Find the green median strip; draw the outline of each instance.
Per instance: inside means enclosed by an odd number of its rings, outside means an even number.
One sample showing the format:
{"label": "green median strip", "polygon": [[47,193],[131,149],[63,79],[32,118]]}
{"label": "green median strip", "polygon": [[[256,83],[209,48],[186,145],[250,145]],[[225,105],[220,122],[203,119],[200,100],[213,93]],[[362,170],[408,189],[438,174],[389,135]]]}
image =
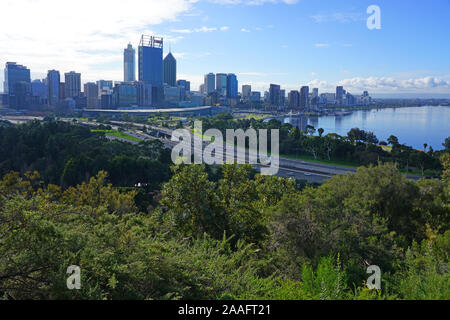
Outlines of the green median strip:
{"label": "green median strip", "polygon": [[91,130],[91,132],[102,132],[106,134],[104,135],[115,137],[138,142],[143,141],[140,139],[125,133],[117,131],[118,130]]}

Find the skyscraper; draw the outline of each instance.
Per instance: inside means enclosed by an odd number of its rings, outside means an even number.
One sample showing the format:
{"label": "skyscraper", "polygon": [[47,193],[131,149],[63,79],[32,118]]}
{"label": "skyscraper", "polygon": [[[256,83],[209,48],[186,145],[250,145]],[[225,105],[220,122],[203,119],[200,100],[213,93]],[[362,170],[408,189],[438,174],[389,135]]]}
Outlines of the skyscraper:
{"label": "skyscraper", "polygon": [[139,81],[142,81],[152,85],[152,97],[151,99],[152,105],[156,106],[164,102],[163,76],[163,38],[151,36],[142,35],[138,49]]}
{"label": "skyscraper", "polygon": [[272,84],[270,84],[269,93],[269,100],[270,104],[274,106],[278,106],[280,102],[280,85]]}
{"label": "skyscraper", "polygon": [[58,104],[60,100],[60,75],[59,71],[55,70],[49,70],[47,76],[48,98],[48,104],[54,106]]}
{"label": "skyscraper", "polygon": [[227,74],[221,73],[217,73],[216,76],[216,91],[222,96],[227,96]]}
{"label": "skyscraper", "polygon": [[68,98],[72,98],[79,97],[81,92],[81,74],[73,71],[72,71],[68,73],[65,73],[65,97]]}
{"label": "skyscraper", "polygon": [[300,90],[300,106],[301,108],[305,108],[308,107],[309,93],[309,86],[302,86]]}
{"label": "skyscraper", "polygon": [[98,89],[98,96],[101,97],[101,95],[106,94],[111,94],[113,90],[113,81],[109,80],[99,80],[96,82]]}
{"label": "skyscraper", "polygon": [[313,99],[314,98],[319,96],[319,89],[317,88],[313,88],[312,95]]}
{"label": "skyscraper", "polygon": [[280,105],[284,106],[285,104],[286,96],[285,89],[281,89],[280,92]]}
{"label": "skyscraper", "polygon": [[231,73],[227,75],[227,98],[232,99],[236,99],[238,96],[238,81],[236,75],[232,73]]}
{"label": "skyscraper", "polygon": [[129,82],[134,81],[136,80],[135,73],[135,50],[132,46],[131,44],[128,44],[127,48],[124,49],[124,81]]}
{"label": "skyscraper", "polygon": [[24,66],[17,64],[14,62],[6,62],[4,73],[4,93],[10,95],[15,93],[15,86],[17,83],[24,82],[30,84],[31,81],[30,76],[30,70]]}
{"label": "skyscraper", "polygon": [[116,83],[113,89],[113,101],[114,105],[118,107],[130,107],[134,105],[139,105],[138,94],[138,86],[136,83],[124,82],[122,83]]}
{"label": "skyscraper", "polygon": [[98,105],[98,86],[96,83],[90,82],[85,84],[84,85],[84,93],[86,97],[87,101],[87,108],[96,108]]}
{"label": "skyscraper", "polygon": [[294,91],[290,91],[288,95],[288,100],[289,108],[294,110],[299,108],[300,103],[300,95],[299,91],[293,90]]}
{"label": "skyscraper", "polygon": [[210,73],[204,76],[204,89],[206,94],[209,94],[215,91],[215,77],[214,73]]}
{"label": "skyscraper", "polygon": [[311,105],[316,106],[319,104],[319,89],[317,88],[313,88],[312,94],[311,97]]}
{"label": "skyscraper", "polygon": [[32,104],[35,105],[41,105],[46,103],[48,98],[48,90],[45,81],[37,80],[35,80],[31,82],[31,94]]}
{"label": "skyscraper", "polygon": [[163,82],[168,84],[169,86],[174,87],[176,86],[176,60],[170,51],[167,56],[164,58],[163,65]]}
{"label": "skyscraper", "polygon": [[139,60],[139,81],[143,81],[148,82],[154,86],[158,87],[162,87],[163,83],[163,38],[151,36],[142,35],[139,46],[138,50]]}
{"label": "skyscraper", "polygon": [[337,104],[342,105],[343,103],[343,99],[344,91],[343,86],[337,86],[336,89],[336,100]]}
{"label": "skyscraper", "polygon": [[243,85],[242,88],[242,99],[246,101],[248,101],[250,97],[251,93],[251,85]]}

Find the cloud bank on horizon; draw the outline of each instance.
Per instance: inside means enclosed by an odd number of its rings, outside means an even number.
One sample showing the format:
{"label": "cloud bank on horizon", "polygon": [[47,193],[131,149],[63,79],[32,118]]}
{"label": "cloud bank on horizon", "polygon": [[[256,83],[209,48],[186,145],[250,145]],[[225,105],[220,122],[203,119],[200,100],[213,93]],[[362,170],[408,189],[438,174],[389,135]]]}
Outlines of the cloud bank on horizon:
{"label": "cloud bank on horizon", "polygon": [[[136,46],[141,34],[153,34],[161,36],[170,43],[179,64],[180,76],[191,81],[191,87],[196,91],[206,72],[235,72],[238,76],[239,84],[251,84],[254,90],[266,91],[270,83],[280,84],[286,91],[297,90],[304,84],[319,88],[323,92],[333,92],[336,85],[343,85],[348,91],[356,94],[367,89],[372,93],[441,93],[450,94],[450,68],[447,60],[439,72],[430,67],[430,73],[408,77],[394,77],[398,73],[415,70],[386,67],[386,72],[379,71],[376,65],[362,69],[363,61],[355,61],[353,70],[344,77],[331,66],[327,69],[329,57],[334,61],[345,60],[349,52],[359,54],[363,46],[352,40],[361,38],[366,30],[341,41],[329,33],[335,29],[364,25],[365,12],[361,10],[333,8],[332,3],[320,6],[309,1],[284,0],[129,0],[125,3],[120,0],[79,0],[75,1],[53,0],[3,0],[0,7],[3,13],[0,22],[0,69],[8,61],[13,61],[30,67],[34,79],[45,77],[48,69],[57,69],[62,73],[74,70],[82,73],[82,82],[95,81],[101,79],[122,80],[123,50],[129,42]],[[268,50],[261,50],[258,46],[265,38],[273,39],[274,46]],[[289,26],[297,21],[288,18],[296,18],[304,26],[314,28],[314,38],[308,28],[295,29]],[[296,47],[296,41],[288,42],[293,36],[304,39],[300,47]],[[411,63],[417,70],[429,68]],[[373,34],[375,40],[380,42],[384,40]],[[345,67],[352,70],[353,65],[348,63]],[[423,56],[424,63],[431,58]],[[3,73],[0,73],[0,81],[3,82]],[[277,35],[284,39],[276,40]],[[446,51],[448,46],[439,49]]]}

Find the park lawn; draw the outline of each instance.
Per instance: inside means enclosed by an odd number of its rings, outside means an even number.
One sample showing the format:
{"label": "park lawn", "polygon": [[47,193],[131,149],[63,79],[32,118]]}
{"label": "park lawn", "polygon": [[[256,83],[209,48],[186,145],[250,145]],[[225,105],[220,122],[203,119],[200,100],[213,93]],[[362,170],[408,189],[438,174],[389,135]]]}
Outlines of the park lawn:
{"label": "park lawn", "polygon": [[91,130],[91,132],[101,132],[105,133],[105,135],[116,137],[137,142],[142,141],[141,139],[135,137],[125,133],[117,131],[118,130]]}
{"label": "park lawn", "polygon": [[239,119],[245,119],[249,120],[253,118],[253,119],[258,120],[264,120],[273,116],[269,115],[263,114],[253,114],[249,113],[247,114],[242,114],[242,117],[238,118]]}
{"label": "park lawn", "polygon": [[392,146],[378,145],[380,147],[385,151],[387,152],[391,152],[392,150]]}
{"label": "park lawn", "polygon": [[307,161],[314,163],[331,165],[343,167],[352,167],[356,168],[363,165],[344,161],[334,160],[328,161],[330,160],[322,160],[316,159],[315,160],[313,156],[303,155],[299,156],[295,155],[292,155],[280,154],[280,157],[284,158]]}

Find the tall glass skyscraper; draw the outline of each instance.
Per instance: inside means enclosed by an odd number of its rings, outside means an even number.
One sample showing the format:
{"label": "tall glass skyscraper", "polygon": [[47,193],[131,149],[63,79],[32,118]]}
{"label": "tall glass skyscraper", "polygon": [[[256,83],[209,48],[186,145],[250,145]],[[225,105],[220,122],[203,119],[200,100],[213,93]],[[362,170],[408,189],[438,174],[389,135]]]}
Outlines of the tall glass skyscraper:
{"label": "tall glass skyscraper", "polygon": [[151,100],[154,107],[164,102],[163,77],[163,38],[151,36],[142,35],[138,49],[138,57],[139,81],[145,82],[152,85],[152,96]]}
{"label": "tall glass skyscraper", "polygon": [[129,45],[128,43],[128,47],[124,49],[124,81],[127,82],[131,82],[136,80],[135,73],[135,50],[130,43]]}
{"label": "tall glass skyscraper", "polygon": [[343,86],[337,86],[336,89],[336,100],[339,105],[342,105],[343,104],[343,100],[344,92]]}
{"label": "tall glass skyscraper", "polygon": [[222,96],[227,96],[227,74],[221,73],[217,73],[216,76],[216,91]]}
{"label": "tall glass skyscraper", "polygon": [[214,73],[209,73],[204,76],[204,89],[206,94],[209,94],[215,91],[215,77]]}
{"label": "tall glass skyscraper", "polygon": [[170,51],[167,56],[164,58],[163,67],[163,82],[167,84],[172,87],[176,87],[176,60]]}
{"label": "tall glass skyscraper", "polygon": [[269,90],[269,94],[270,104],[274,106],[278,106],[280,102],[280,92],[281,90],[280,85],[272,84],[270,84]]}
{"label": "tall glass skyscraper", "polygon": [[227,91],[226,89],[227,98],[231,98],[234,99],[238,97],[238,83],[237,78],[235,74],[230,73],[230,74],[227,75]]}
{"label": "tall glass skyscraper", "polygon": [[24,66],[18,64],[14,62],[6,62],[4,73],[4,93],[10,95],[15,93],[15,85],[21,82],[24,82],[30,84],[31,81],[30,76],[30,70]]}
{"label": "tall glass skyscraper", "polygon": [[60,100],[60,75],[59,71],[55,70],[49,70],[47,75],[48,97],[48,104],[54,106],[58,104]]}
{"label": "tall glass skyscraper", "polygon": [[158,37],[148,36],[142,35],[140,43],[138,50],[139,62],[139,81],[143,81],[148,82],[154,86],[162,87],[163,83],[163,39]]}
{"label": "tall glass skyscraper", "polygon": [[309,103],[309,86],[302,86],[300,90],[300,107],[303,108],[308,107]]}

